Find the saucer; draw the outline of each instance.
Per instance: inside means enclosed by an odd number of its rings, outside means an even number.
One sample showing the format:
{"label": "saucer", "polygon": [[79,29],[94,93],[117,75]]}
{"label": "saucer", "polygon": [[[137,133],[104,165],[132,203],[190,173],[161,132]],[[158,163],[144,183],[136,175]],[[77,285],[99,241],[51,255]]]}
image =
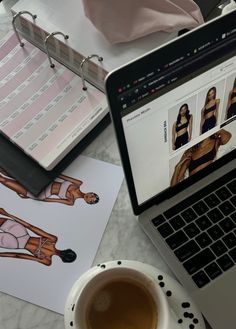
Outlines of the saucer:
{"label": "saucer", "polygon": [[152,277],[156,283],[160,286],[167,297],[167,300],[172,314],[174,318],[174,327],[168,329],[206,329],[205,323],[203,319],[202,315],[191,298],[183,287],[174,279],[167,274],[152,266],[138,261],[122,260],[116,260],[103,263],[93,267],[86,272],[76,281],[71,290],[67,299],[65,307],[65,315],[64,317],[66,329],[73,329],[74,325],[75,314],[74,313],[79,291],[83,288],[85,284],[97,274],[105,269],[108,269],[118,267],[124,267],[138,270]]}

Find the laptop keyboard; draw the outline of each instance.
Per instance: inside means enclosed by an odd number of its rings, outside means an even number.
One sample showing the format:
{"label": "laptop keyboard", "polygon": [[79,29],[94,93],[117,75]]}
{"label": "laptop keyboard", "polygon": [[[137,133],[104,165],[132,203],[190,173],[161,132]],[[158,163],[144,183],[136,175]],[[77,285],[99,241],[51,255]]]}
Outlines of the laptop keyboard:
{"label": "laptop keyboard", "polygon": [[166,211],[152,220],[152,223],[162,236],[199,288],[204,286],[229,269],[236,263],[236,180],[235,176],[236,170],[234,169],[213,183],[197,192]]}

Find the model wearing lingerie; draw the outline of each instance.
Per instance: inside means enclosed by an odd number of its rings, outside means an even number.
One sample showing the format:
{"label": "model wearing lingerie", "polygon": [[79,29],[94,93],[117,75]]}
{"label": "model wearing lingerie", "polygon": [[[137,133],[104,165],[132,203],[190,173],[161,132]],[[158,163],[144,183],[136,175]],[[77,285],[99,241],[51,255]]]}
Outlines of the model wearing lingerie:
{"label": "model wearing lingerie", "polygon": [[176,128],[176,132],[178,132],[185,128],[187,128],[189,124],[189,120],[183,124],[177,125]]}
{"label": "model wearing lingerie", "polygon": [[188,143],[189,139],[189,137],[188,132],[186,132],[180,136],[177,137],[175,143],[175,150],[179,149],[179,148]]}
{"label": "model wearing lingerie", "polygon": [[183,103],[179,109],[176,122],[173,124],[172,131],[172,149],[175,150],[179,149],[179,148],[188,143],[191,138],[192,130],[192,121],[193,119],[191,113],[190,115],[189,107],[187,103],[184,104]]}
{"label": "model wearing lingerie", "polygon": [[[215,127],[216,123],[216,118],[214,114],[213,115],[207,118],[205,118],[202,128],[202,134],[206,132]],[[206,115],[210,113],[215,111],[216,109],[216,104],[214,104],[214,105],[208,108],[205,108],[203,114],[204,112],[204,117],[206,117]]]}
{"label": "model wearing lingerie", "polygon": [[221,129],[218,132],[209,137],[208,137],[197,144],[193,146],[184,152],[179,161],[175,166],[173,174],[171,178],[170,185],[174,186],[189,176],[193,175],[197,172],[199,172],[213,162],[216,158],[219,147],[228,143],[232,136],[231,132]]}
{"label": "model wearing lingerie", "polygon": [[227,114],[227,119],[228,119],[236,115],[236,92],[232,92],[231,95],[231,103],[228,109]]}
{"label": "model wearing lingerie", "polygon": [[214,104],[214,105],[208,108],[205,108],[204,111],[204,116],[208,115],[207,114],[216,110],[216,104]]}
{"label": "model wearing lingerie", "polygon": [[[186,132],[176,137],[175,144],[175,150],[176,150],[184,145],[188,143],[189,139],[189,135],[187,130]],[[176,129],[176,133],[180,132],[183,129],[188,128],[189,124],[189,120],[183,124],[177,125],[175,131]]]}
{"label": "model wearing lingerie", "polygon": [[195,159],[191,158],[188,169],[189,169],[189,173],[191,176],[191,172],[192,172],[197,168],[202,165],[206,163],[214,160],[217,152],[216,149],[215,144],[214,144],[212,149],[205,154],[201,156],[200,157]]}
{"label": "model wearing lingerie", "polygon": [[179,148],[188,143],[189,139],[189,137],[188,132],[185,132],[185,133],[181,135],[176,137],[175,144],[175,150],[179,149]]}
{"label": "model wearing lingerie", "polygon": [[200,132],[200,134],[203,134],[208,131],[215,127],[217,123],[218,114],[218,110],[220,101],[221,100],[216,98],[217,92],[216,86],[212,86],[207,92],[204,104],[204,106],[201,111]]}

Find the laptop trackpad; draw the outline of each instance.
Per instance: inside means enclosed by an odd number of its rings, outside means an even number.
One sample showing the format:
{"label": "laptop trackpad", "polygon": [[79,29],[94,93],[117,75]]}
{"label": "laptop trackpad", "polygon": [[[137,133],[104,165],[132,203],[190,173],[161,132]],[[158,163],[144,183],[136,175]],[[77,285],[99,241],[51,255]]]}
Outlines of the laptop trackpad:
{"label": "laptop trackpad", "polygon": [[204,289],[198,290],[193,296],[204,315],[207,318],[213,329],[233,328],[236,324],[236,310],[235,306],[236,300],[236,267],[233,269],[227,272],[217,280]]}

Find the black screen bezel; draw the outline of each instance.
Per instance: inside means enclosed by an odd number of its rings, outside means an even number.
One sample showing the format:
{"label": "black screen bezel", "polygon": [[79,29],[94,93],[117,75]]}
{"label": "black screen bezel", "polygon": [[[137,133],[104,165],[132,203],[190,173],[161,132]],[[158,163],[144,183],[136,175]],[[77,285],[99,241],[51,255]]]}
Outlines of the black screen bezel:
{"label": "black screen bezel", "polygon": [[[117,99],[117,91],[119,87],[137,79],[141,76],[147,74],[147,67],[150,68],[169,62],[180,56],[184,49],[188,47],[197,48],[202,43],[206,43],[224,30],[229,30],[235,28],[236,14],[236,10],[226,15],[221,16],[202,26],[143,56],[127,64],[108,74],[105,85],[110,112],[117,140],[118,146],[128,188],[134,214],[138,215],[151,206],[157,204],[166,199],[171,197],[177,193],[219,167],[235,158],[235,150],[224,156],[200,172],[180,183],[174,187],[170,187],[150,199],[139,205],[138,202],[130,163],[128,150],[126,144],[124,131],[122,121],[120,106]],[[236,49],[234,44],[233,50]]]}

